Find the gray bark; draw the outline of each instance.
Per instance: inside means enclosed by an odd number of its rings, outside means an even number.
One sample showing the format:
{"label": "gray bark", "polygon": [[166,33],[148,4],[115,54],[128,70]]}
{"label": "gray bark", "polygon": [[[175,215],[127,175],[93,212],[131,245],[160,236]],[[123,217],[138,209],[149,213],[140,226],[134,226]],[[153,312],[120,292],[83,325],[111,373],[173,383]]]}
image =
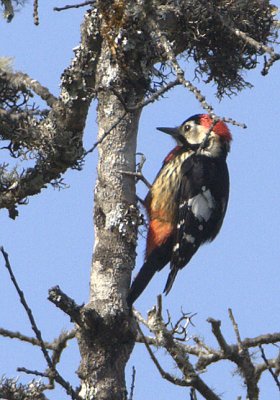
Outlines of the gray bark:
{"label": "gray bark", "polygon": [[[132,318],[129,314],[126,303],[126,296],[130,283],[131,272],[135,263],[135,249],[137,237],[138,213],[136,206],[135,181],[133,177],[125,175],[120,171],[135,171],[135,164],[136,142],[140,110],[126,113],[122,101],[118,98],[125,99],[126,104],[137,104],[144,98],[145,87],[137,83],[137,79],[144,79],[141,75],[137,76],[137,51],[131,58],[127,69],[121,67],[119,60],[112,59],[110,45],[107,41],[103,41],[102,48],[97,68],[98,106],[98,139],[103,142],[98,145],[99,158],[98,163],[98,177],[95,188],[94,205],[94,216],[95,238],[90,286],[90,301],[83,311],[88,315],[92,315],[89,319],[91,328],[80,330],[79,342],[82,358],[79,374],[83,381],[81,394],[86,398],[123,400],[127,397],[124,371],[135,342],[135,325]],[[127,74],[130,70],[135,73],[132,81]],[[105,133],[110,132],[102,141]]]}

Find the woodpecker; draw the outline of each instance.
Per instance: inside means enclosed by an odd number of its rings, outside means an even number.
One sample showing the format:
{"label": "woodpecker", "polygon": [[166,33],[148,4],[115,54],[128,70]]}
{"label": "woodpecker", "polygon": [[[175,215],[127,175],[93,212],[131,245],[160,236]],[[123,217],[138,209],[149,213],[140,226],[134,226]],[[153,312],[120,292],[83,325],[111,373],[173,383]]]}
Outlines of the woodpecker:
{"label": "woodpecker", "polygon": [[127,299],[127,303],[130,308],[146,287],[156,271],[159,271],[170,262],[170,272],[163,293],[168,294],[171,289],[178,271],[188,264],[192,257],[203,243],[212,241],[217,235],[222,225],[227,207],[229,192],[229,175],[226,160],[232,138],[231,134],[226,124],[222,120],[215,123],[209,114],[197,114],[184,121],[180,126],[173,128],[161,127],[157,129],[172,136],[177,141],[177,146],[167,155],[159,172],[144,201],[149,219],[145,259],[142,267],[132,284]]}

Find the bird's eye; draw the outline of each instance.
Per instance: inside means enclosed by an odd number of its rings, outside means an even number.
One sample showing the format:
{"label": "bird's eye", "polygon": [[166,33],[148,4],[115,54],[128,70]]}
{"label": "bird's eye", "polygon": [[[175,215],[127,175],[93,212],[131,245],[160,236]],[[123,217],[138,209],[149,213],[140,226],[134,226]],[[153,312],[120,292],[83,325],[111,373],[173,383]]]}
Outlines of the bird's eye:
{"label": "bird's eye", "polygon": [[186,124],[184,127],[184,131],[187,132],[191,129],[191,125],[190,124]]}

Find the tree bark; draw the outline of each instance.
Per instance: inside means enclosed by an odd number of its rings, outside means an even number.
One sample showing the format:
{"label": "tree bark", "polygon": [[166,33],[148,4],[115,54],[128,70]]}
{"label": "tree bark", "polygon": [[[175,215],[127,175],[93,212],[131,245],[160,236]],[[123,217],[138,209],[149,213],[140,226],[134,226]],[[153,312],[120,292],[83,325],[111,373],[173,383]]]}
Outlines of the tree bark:
{"label": "tree bark", "polygon": [[[127,361],[133,348],[135,339],[135,327],[126,304],[126,297],[130,282],[131,272],[135,262],[138,219],[138,212],[136,207],[135,186],[135,181],[133,177],[124,175],[121,171],[135,171],[136,140],[140,110],[126,113],[119,97],[125,99],[126,104],[136,104],[144,98],[144,88],[127,79],[125,69],[112,59],[108,43],[104,40],[97,70],[99,92],[98,97],[98,116],[99,138],[102,142],[99,146],[98,177],[95,188],[94,211],[95,242],[90,285],[90,301],[83,311],[90,328],[80,332],[79,341],[82,360],[79,373],[83,381],[82,397],[87,393],[87,398],[121,400],[127,397],[124,372]],[[112,88],[118,91],[118,97],[113,93]]]}

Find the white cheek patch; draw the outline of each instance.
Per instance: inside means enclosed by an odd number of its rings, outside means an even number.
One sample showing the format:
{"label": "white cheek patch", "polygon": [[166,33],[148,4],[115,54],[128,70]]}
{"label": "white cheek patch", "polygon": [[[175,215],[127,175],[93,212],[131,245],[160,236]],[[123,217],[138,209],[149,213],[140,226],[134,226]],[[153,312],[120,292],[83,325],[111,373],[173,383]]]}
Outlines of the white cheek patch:
{"label": "white cheek patch", "polygon": [[191,210],[193,214],[200,222],[204,221],[207,222],[210,218],[215,207],[215,201],[209,189],[208,189],[188,200],[188,205]]}

